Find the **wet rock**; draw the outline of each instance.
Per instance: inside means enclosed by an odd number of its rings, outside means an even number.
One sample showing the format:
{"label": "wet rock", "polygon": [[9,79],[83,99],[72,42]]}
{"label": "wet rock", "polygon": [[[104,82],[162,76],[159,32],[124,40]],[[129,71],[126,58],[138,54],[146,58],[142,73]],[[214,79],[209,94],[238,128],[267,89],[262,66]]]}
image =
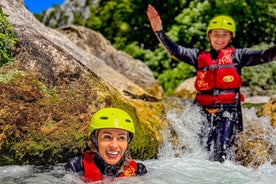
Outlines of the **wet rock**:
{"label": "wet rock", "polygon": [[[0,1],[0,5],[12,25],[18,41],[13,50],[14,54],[13,63],[1,68],[0,75],[3,79],[0,88],[0,160],[1,165],[18,164],[53,164],[59,162],[64,162],[70,157],[82,152],[86,146],[87,130],[92,116],[96,111],[104,107],[117,107],[125,110],[134,118],[137,139],[132,142],[130,149],[133,157],[139,159],[155,158],[158,152],[158,146],[161,141],[160,129],[164,123],[162,119],[163,105],[160,99],[162,95],[162,90],[153,79],[148,68],[143,66],[140,61],[134,61],[131,57],[117,51],[100,35],[86,30],[86,35],[81,35],[99,39],[98,42],[104,42],[99,46],[106,47],[110,52],[98,56],[104,49],[95,48],[85,49],[92,45],[82,48],[59,31],[46,27],[35,19],[33,15],[24,7],[21,1],[10,0],[8,1]],[[132,72],[136,76],[134,69],[142,74],[133,81],[135,77],[127,78],[127,73],[123,74],[109,65],[108,59],[114,62],[130,63],[128,73]],[[118,55],[120,59],[108,58],[112,54]],[[142,79],[144,73],[146,78]],[[84,30],[78,27],[79,30]]]}
{"label": "wet rock", "polygon": [[269,101],[269,102],[262,106],[262,108],[256,113],[260,116],[269,116],[271,119],[271,125],[274,127],[276,127],[276,98],[271,98]]}
{"label": "wet rock", "polygon": [[269,142],[269,136],[272,136],[273,133],[261,127],[256,126],[256,123],[254,123],[249,126],[239,135],[236,148],[236,161],[240,164],[249,167],[253,168],[257,168],[262,165],[268,161],[272,158],[271,156],[273,153],[273,146],[274,146],[270,140]]}

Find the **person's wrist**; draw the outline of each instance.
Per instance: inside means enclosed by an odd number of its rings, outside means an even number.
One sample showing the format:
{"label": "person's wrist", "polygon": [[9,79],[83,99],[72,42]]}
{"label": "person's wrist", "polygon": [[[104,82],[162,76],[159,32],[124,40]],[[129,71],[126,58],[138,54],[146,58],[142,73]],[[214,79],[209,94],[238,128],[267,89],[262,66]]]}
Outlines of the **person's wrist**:
{"label": "person's wrist", "polygon": [[156,32],[162,32],[163,30],[162,26],[161,28],[154,31],[154,32],[158,33]]}

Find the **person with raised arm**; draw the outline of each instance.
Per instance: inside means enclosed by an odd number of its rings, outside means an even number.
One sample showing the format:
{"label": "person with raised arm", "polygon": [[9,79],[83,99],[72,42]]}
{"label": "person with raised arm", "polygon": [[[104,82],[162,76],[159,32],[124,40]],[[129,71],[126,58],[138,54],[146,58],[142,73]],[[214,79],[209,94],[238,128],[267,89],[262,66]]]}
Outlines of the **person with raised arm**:
{"label": "person with raised arm", "polygon": [[230,47],[231,40],[235,37],[236,31],[236,25],[234,20],[228,15],[219,15],[214,17],[209,23],[206,31],[206,35],[211,45],[211,50],[207,51],[202,51],[196,48],[188,48],[177,44],[170,40],[163,31],[162,21],[158,13],[152,5],[149,5],[146,13],[152,28],[158,39],[170,55],[181,61],[194,66],[196,70],[196,74],[195,87],[198,92],[195,101],[202,109],[206,115],[208,122],[208,134],[206,144],[207,151],[213,150],[209,160],[222,162],[226,159],[231,159],[230,149],[233,147],[237,133],[243,130],[241,103],[245,98],[240,92],[240,88],[242,84],[241,73],[242,67],[258,65],[270,62],[276,59],[276,47],[275,45],[265,50],[254,50],[246,48],[234,48]]}

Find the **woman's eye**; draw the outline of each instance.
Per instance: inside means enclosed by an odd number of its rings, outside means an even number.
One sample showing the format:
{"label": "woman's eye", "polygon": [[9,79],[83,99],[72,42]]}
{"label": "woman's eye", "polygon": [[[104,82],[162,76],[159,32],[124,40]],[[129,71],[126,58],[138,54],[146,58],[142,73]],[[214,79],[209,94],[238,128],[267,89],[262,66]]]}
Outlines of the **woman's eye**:
{"label": "woman's eye", "polygon": [[118,140],[121,141],[126,141],[127,139],[127,137],[125,136],[120,136]]}
{"label": "woman's eye", "polygon": [[113,138],[111,136],[107,135],[106,134],[103,138],[105,139],[103,140],[111,140]]}

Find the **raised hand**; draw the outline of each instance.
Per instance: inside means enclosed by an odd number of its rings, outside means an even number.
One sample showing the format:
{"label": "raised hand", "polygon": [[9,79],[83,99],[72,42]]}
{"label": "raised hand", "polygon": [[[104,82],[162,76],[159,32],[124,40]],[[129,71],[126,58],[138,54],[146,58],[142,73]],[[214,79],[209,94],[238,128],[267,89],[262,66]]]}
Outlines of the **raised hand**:
{"label": "raised hand", "polygon": [[153,6],[149,4],[148,7],[147,12],[147,16],[150,22],[152,28],[154,32],[159,31],[163,30],[162,29],[162,21],[158,13]]}

